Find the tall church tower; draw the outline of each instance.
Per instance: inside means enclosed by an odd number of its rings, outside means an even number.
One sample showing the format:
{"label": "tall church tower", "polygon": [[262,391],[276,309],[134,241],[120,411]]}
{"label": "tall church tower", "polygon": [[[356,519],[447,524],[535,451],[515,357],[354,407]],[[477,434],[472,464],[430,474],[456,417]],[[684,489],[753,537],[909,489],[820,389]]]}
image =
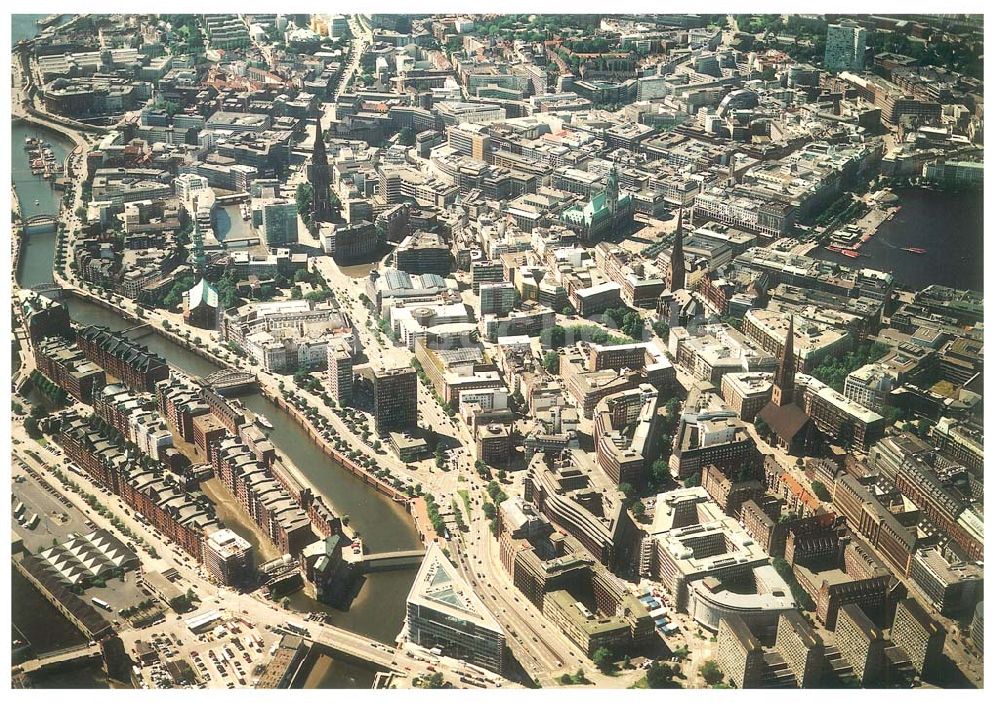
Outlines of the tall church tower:
{"label": "tall church tower", "polygon": [[319,118],[317,116],[315,127],[315,139],[311,162],[308,168],[307,176],[313,190],[312,199],[312,218],[314,223],[333,221],[334,217],[331,194],[331,173],[327,158],[324,137]]}
{"label": "tall church tower", "polygon": [[675,230],[670,262],[670,276],[669,287],[671,292],[684,288],[685,282],[685,265],[683,251],[683,226],[684,212],[682,208],[678,214],[677,225]]}
{"label": "tall church tower", "polygon": [[783,406],[794,402],[796,359],[794,351],[794,315],[790,315],[788,331],[782,353],[772,386],[772,403],[776,406]]}

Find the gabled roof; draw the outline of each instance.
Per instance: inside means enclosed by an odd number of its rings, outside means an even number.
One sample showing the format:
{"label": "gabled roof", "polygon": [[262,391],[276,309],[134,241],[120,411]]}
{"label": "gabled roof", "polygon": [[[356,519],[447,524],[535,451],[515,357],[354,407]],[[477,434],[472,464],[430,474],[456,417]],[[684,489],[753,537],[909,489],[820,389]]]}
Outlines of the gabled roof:
{"label": "gabled roof", "polygon": [[794,403],[778,406],[771,401],[760,411],[759,417],[765,421],[772,431],[787,443],[791,443],[794,439],[806,426],[811,420],[800,407]]}

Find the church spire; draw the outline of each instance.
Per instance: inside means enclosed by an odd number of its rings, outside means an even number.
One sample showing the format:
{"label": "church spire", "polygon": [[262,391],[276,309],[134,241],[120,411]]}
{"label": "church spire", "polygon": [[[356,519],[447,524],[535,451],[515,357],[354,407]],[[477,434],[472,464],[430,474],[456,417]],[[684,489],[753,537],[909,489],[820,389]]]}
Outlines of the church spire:
{"label": "church spire", "polygon": [[788,404],[794,401],[794,393],[796,366],[796,358],[794,348],[794,314],[789,314],[789,324],[783,349],[772,387],[772,404],[779,406]]}
{"label": "church spire", "polygon": [[321,125],[321,119],[317,116],[315,124],[315,135],[312,158],[312,164],[328,164],[323,131]]}
{"label": "church spire", "polygon": [[328,164],[325,142],[319,116],[315,124],[315,139],[313,148],[312,159],[307,171],[308,180],[313,189],[312,198],[312,223],[331,222],[334,216],[331,194],[332,178],[330,168]]}

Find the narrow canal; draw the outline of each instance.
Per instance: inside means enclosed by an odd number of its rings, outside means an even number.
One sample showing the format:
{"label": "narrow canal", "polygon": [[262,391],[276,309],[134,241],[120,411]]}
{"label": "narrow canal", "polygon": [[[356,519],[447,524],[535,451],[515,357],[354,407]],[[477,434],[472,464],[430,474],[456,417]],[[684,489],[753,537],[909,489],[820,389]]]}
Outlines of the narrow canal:
{"label": "narrow canal", "polygon": [[[270,435],[275,444],[301,469],[318,491],[339,514],[349,516],[350,524],[363,538],[371,552],[419,548],[420,543],[411,519],[404,508],[376,492],[324,455],[303,430],[285,413],[259,394],[241,399],[249,409],[267,416],[275,426]],[[401,629],[405,612],[405,598],[416,572],[410,570],[370,574],[364,581],[348,610],[338,610],[317,602],[300,592],[291,596],[291,606],[297,610],[328,612],[336,625],[388,643],[392,642]],[[23,252],[18,281],[21,286],[28,287],[51,281],[52,262],[56,235],[31,235]],[[215,365],[157,334],[148,334],[141,339],[143,344],[189,374],[200,376],[217,369]],[[63,302],[69,309],[71,318],[80,324],[102,325],[114,330],[122,330],[134,325],[114,312],[69,296]],[[320,656],[315,674],[307,678],[308,687],[329,687],[350,686],[358,673],[337,661]]]}

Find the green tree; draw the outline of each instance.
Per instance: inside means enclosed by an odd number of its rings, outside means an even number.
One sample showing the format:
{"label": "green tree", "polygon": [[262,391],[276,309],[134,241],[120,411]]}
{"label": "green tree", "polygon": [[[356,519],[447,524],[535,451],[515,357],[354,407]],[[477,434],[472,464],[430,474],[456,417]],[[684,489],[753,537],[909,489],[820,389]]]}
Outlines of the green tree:
{"label": "green tree", "polygon": [[641,500],[635,500],[630,507],[631,512],[639,522],[645,522],[646,514],[645,506]]}
{"label": "green tree", "polygon": [[623,482],[618,485],[618,489],[624,494],[626,498],[633,498],[636,494],[634,487],[631,483]]}
{"label": "green tree", "polygon": [[558,352],[551,350],[546,352],[543,358],[543,365],[548,372],[552,374],[558,374],[559,371],[560,359]]}
{"label": "green tree", "polygon": [[813,492],[821,501],[828,502],[832,501],[832,497],[824,484],[817,480],[813,480],[811,486]]}
{"label": "green tree", "polygon": [[887,406],[889,405],[883,407],[882,414],[885,418],[886,427],[895,425],[898,421],[902,419],[904,415],[903,411],[899,408],[895,406]]}
{"label": "green tree", "polygon": [[623,318],[621,326],[622,331],[633,339],[637,340],[642,338],[644,329],[644,324],[641,316],[634,312],[627,312]]}
{"label": "green tree", "polygon": [[552,349],[558,349],[565,345],[566,341],[566,330],[562,326],[556,325],[542,331],[540,338],[543,345]]}
{"label": "green tree", "polygon": [[425,688],[432,689],[443,689],[451,686],[445,682],[442,672],[433,672],[425,677]]}
{"label": "green tree", "polygon": [[665,664],[658,662],[653,662],[647,671],[646,676],[646,681],[648,688],[654,689],[671,688],[678,687],[674,680],[675,674],[673,669]]}
{"label": "green tree", "polygon": [[313,186],[308,182],[297,184],[295,198],[297,211],[299,215],[307,224],[311,224],[311,214],[313,191]]}
{"label": "green tree", "polygon": [[708,685],[715,685],[721,682],[724,677],[722,672],[717,663],[713,660],[706,660],[698,670]]}
{"label": "green tree", "polygon": [[29,416],[24,420],[24,426],[28,436],[34,439],[38,439],[42,437],[42,434],[40,430],[38,421],[35,417]]}
{"label": "green tree", "polygon": [[614,663],[614,656],[610,649],[602,646],[595,650],[591,658],[592,660],[601,672],[607,674],[613,669]]}
{"label": "green tree", "polygon": [[668,462],[662,459],[655,460],[651,466],[650,477],[651,481],[655,484],[661,484],[666,482],[670,476]]}
{"label": "green tree", "polygon": [[415,146],[415,137],[416,135],[414,129],[410,127],[405,127],[399,131],[399,144],[409,147]]}

